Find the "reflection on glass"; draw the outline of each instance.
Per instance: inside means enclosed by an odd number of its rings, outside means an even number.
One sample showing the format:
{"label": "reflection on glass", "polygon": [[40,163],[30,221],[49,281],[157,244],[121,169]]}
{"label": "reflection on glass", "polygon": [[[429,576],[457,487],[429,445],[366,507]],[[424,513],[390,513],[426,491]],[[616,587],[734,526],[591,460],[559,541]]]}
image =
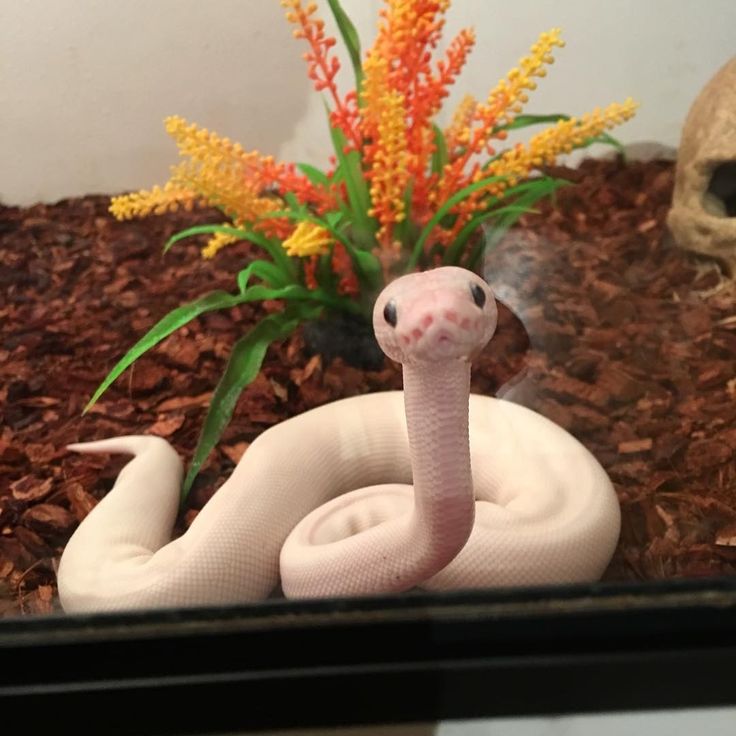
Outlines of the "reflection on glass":
{"label": "reflection on glass", "polygon": [[[658,118],[656,88],[633,72],[621,81],[605,71],[580,22],[564,33],[547,21],[514,25],[511,61],[536,36],[529,53],[497,83],[506,58],[464,3],[389,3],[378,20],[357,2],[310,4],[287,0],[284,21],[272,4],[253,4],[252,23],[264,35],[242,53],[247,123],[230,112],[232,92],[199,83],[203,105],[190,103],[195,82],[174,71],[142,111],[109,113],[105,95],[70,60],[53,69],[80,89],[90,130],[109,118],[103,152],[75,121],[42,116],[81,162],[56,189],[45,190],[17,168],[0,223],[0,399],[0,611],[7,616],[68,612],[229,604],[286,595],[297,598],[576,582],[650,580],[731,574],[736,557],[736,357],[734,73],[720,29],[701,29],[707,54],[680,100],[675,143]],[[152,126],[161,116],[181,155],[165,181],[146,166],[170,163],[170,152]],[[140,42],[180,54],[161,16]],[[102,51],[91,27],[72,47],[90,59]],[[108,67],[86,65],[124,95],[120,72],[108,58]],[[111,35],[127,11],[96,10]],[[192,6],[182,15],[195,36],[206,26]],[[250,68],[258,54],[271,60],[263,81]],[[15,123],[19,149],[28,150],[31,133]],[[313,99],[297,65],[304,49]],[[134,87],[146,70],[133,66],[125,76]],[[91,162],[110,172],[96,179]],[[18,8],[11,22],[29,21]]]}

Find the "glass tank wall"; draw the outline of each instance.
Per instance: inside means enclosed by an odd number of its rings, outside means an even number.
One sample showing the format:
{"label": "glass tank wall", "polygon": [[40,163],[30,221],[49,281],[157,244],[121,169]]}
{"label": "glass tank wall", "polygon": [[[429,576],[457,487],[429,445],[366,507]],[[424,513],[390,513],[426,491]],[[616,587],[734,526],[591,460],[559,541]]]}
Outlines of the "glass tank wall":
{"label": "glass tank wall", "polygon": [[[3,49],[0,226],[0,615],[10,618],[255,603],[267,599],[391,595],[602,582],[604,586],[732,576],[736,562],[736,64],[733,43],[736,7],[730,2],[693,3],[373,2],[166,2],[22,4],[6,11],[0,34]],[[108,445],[67,447],[110,438]]]}

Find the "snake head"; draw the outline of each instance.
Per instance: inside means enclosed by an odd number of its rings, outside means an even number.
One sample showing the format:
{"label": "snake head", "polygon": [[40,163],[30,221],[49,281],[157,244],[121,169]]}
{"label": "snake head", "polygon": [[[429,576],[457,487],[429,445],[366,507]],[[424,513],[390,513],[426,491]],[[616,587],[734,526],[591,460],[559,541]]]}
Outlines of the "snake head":
{"label": "snake head", "polygon": [[388,357],[400,363],[425,362],[438,362],[448,360],[472,360],[485,346],[494,334],[497,323],[497,308],[492,290],[480,277],[468,270],[457,267],[443,267],[399,277],[384,288],[376,300],[373,313],[373,326],[378,343]]}

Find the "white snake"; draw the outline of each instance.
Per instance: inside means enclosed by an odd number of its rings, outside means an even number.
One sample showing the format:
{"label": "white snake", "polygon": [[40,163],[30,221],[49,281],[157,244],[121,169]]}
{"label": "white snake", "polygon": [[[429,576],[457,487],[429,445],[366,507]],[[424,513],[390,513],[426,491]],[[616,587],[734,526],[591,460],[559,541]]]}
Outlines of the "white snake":
{"label": "white snake", "polygon": [[151,436],[128,436],[68,446],[77,452],[123,452],[136,456],[121,471],[113,488],[80,525],[65,548],[57,574],[61,604],[68,613],[239,603],[267,598],[281,584],[286,597],[348,596],[405,591],[412,588],[451,589],[584,582],[598,580],[612,556],[620,531],[620,510],[613,487],[601,466],[577,440],[543,416],[511,402],[470,394],[470,362],[495,332],[497,315],[494,297],[484,280],[464,269],[449,267],[407,275],[388,285],[377,299],[373,317],[376,335],[387,356],[403,364],[404,392],[383,392],[345,399],[303,413],[265,431],[251,445],[231,475],[181,537],[170,541],[179,505],[182,463],[166,440]]}

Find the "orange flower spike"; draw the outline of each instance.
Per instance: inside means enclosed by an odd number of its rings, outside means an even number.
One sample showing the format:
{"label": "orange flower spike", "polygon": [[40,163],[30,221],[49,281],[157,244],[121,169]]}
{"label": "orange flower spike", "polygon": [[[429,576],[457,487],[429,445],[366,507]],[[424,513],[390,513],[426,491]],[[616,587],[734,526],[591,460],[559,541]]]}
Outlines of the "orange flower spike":
{"label": "orange flower spike", "polygon": [[444,20],[441,16],[449,5],[449,0],[387,0],[388,7],[380,11],[381,20],[375,42],[368,56],[382,57],[390,61],[387,77],[387,86],[404,95],[408,118],[417,123],[420,119],[414,113],[415,101],[423,106],[426,95],[425,80],[431,77],[431,53],[439,43]]}
{"label": "orange flower spike", "polygon": [[290,164],[276,173],[274,180],[280,192],[292,192],[302,204],[313,205],[320,213],[337,208],[337,200],[334,190],[316,186],[305,176],[297,172],[294,164]]}
{"label": "orange flower spike", "polygon": [[330,112],[330,121],[332,125],[342,130],[346,137],[350,145],[355,145],[359,139],[360,115],[357,92],[353,89],[346,94],[340,107]]}
{"label": "orange flower spike", "polygon": [[316,272],[319,260],[319,257],[315,255],[303,260],[304,279],[307,289],[312,290],[316,290],[319,286],[316,276]]}
{"label": "orange flower spike", "polygon": [[418,75],[428,72],[431,52],[439,43],[444,22],[443,15],[449,6],[449,0],[387,0],[388,8],[381,11],[383,21],[379,26],[379,31],[375,46],[376,50],[392,51],[397,62],[392,67],[392,82],[396,82],[400,78],[404,80],[404,87],[402,91],[408,94],[410,87],[416,84]]}
{"label": "orange flower spike", "polygon": [[[429,163],[435,147],[431,118],[440,109],[444,80],[435,80],[431,66],[432,52],[438,45],[444,23],[443,14],[449,6],[449,0],[387,0],[387,6],[380,11],[381,18],[376,39],[368,55],[365,66],[366,78],[363,91],[363,119],[361,129],[365,139],[374,142],[378,136],[376,116],[371,117],[371,100],[377,99],[387,91],[401,96],[404,112],[404,137],[406,153],[404,164],[407,172],[413,183],[412,215],[422,217],[427,204],[426,195],[436,177],[430,173]],[[391,242],[391,229],[388,225],[380,234],[385,248]],[[365,158],[370,163],[375,155],[375,145],[371,142],[364,150]],[[403,202],[396,206],[403,214]],[[385,66],[379,64],[385,59]]]}
{"label": "orange flower spike", "polygon": [[281,218],[262,216],[257,222],[253,224],[253,229],[264,234],[270,238],[275,238],[282,241],[288,238],[293,229],[293,223],[289,220],[285,218]]}
{"label": "orange flower spike", "polygon": [[314,81],[314,88],[318,91],[328,90],[336,108],[331,115],[333,123],[340,126],[348,139],[352,141],[354,145],[359,146],[360,142],[355,125],[356,119],[356,106],[351,104],[349,99],[343,100],[339,95],[335,79],[340,69],[340,61],[329,52],[336,44],[336,39],[324,35],[324,21],[316,17],[317,3],[311,2],[304,7],[301,0],[281,0],[281,6],[287,10],[286,19],[297,26],[293,33],[295,38],[306,40],[311,49],[303,55],[308,65],[308,77]]}
{"label": "orange flower spike", "polygon": [[467,28],[460,31],[450,44],[447,50],[445,58],[437,63],[437,75],[428,80],[427,89],[425,96],[429,101],[427,114],[432,117],[440,110],[443,100],[448,96],[450,87],[460,74],[475,43],[476,39],[473,28]]}
{"label": "orange flower spike", "polygon": [[337,289],[338,293],[347,296],[354,296],[360,294],[360,284],[354,272],[352,261],[344,246],[340,243],[335,243],[333,250],[331,264],[332,270],[339,278]]}
{"label": "orange flower spike", "polygon": [[[408,111],[413,123],[409,129],[408,146],[411,156],[409,167],[415,182],[412,207],[419,209],[426,203],[430,188],[436,183],[436,176],[429,175],[429,163],[435,149],[435,139],[431,121],[440,110],[444,100],[449,94],[449,89],[461,72],[475,43],[475,35],[473,29],[463,29],[450,43],[445,58],[437,62],[437,75],[427,75],[421,94],[415,97],[413,107]],[[448,146],[450,153],[452,148]]]}

